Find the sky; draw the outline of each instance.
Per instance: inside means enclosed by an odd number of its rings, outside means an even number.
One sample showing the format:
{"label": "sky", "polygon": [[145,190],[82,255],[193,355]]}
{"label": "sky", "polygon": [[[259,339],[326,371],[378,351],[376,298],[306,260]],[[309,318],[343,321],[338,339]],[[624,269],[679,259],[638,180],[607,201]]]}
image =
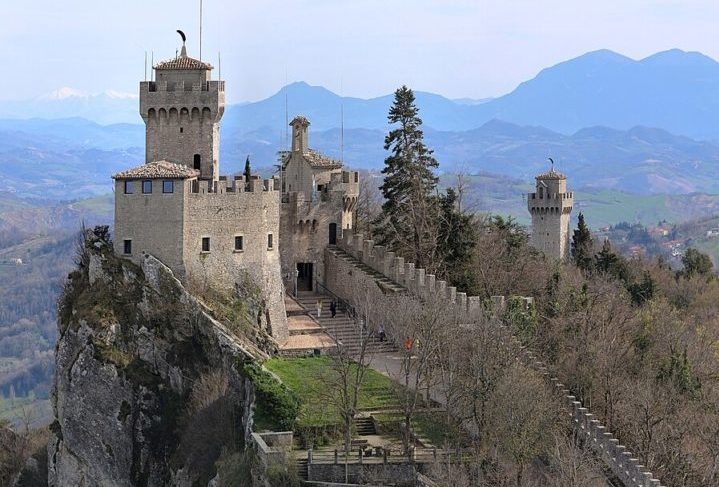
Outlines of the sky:
{"label": "sky", "polygon": [[[403,83],[416,91],[434,92],[450,98],[479,98],[502,96],[537,74],[542,69],[597,49],[609,49],[637,60],[671,47],[700,52],[719,60],[716,26],[719,19],[719,2],[713,0],[253,0],[202,0],[202,59],[216,66],[212,76],[225,78],[227,102],[257,101],[272,95],[288,82],[299,81],[322,86],[341,95],[368,98],[390,94]],[[187,33],[189,56],[199,57],[200,0],[27,0],[3,3],[0,30],[0,54],[5,74],[0,79],[0,100],[25,100],[66,87],[94,94],[108,90],[136,94],[139,81],[145,78],[145,54],[156,62],[173,56],[182,44],[176,28]]]}

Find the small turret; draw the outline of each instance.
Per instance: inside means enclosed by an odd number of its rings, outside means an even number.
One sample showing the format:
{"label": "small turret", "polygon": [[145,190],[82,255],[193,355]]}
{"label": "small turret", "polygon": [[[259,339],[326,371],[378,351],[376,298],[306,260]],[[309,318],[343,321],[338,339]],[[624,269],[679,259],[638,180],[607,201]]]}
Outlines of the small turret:
{"label": "small turret", "polygon": [[309,152],[308,141],[308,128],[310,124],[309,120],[302,116],[297,116],[289,123],[292,128],[292,152],[298,152],[302,154],[305,154]]}

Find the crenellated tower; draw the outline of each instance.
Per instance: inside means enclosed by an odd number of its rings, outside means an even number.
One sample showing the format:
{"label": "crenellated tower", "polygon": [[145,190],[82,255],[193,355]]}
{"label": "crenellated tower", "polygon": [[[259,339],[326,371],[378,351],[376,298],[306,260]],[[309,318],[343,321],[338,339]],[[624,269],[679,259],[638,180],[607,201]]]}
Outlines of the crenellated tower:
{"label": "crenellated tower", "polygon": [[155,74],[155,81],[145,81],[140,83],[140,113],[146,125],[146,163],[162,160],[180,164],[200,171],[200,179],[217,181],[219,176],[218,160],[219,156],[219,124],[224,112],[225,100],[224,81],[211,81],[211,65],[188,56],[184,42],[179,56],[159,63],[153,67]]}
{"label": "crenellated tower", "polygon": [[573,205],[573,193],[567,190],[567,177],[553,169],[536,177],[536,191],[528,194],[527,199],[528,209],[532,218],[532,232],[530,242],[532,246],[543,252],[549,257],[556,259],[567,259],[569,250],[569,230],[570,216]]}

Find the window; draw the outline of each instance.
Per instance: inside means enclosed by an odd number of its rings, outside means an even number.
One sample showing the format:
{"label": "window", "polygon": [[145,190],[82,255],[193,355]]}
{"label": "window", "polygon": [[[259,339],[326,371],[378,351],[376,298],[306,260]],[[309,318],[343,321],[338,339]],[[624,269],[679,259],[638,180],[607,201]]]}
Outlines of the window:
{"label": "window", "polygon": [[273,247],[273,234],[268,234],[267,239],[267,244],[268,250],[271,250]]}
{"label": "window", "polygon": [[125,181],[124,182],[124,193],[127,194],[133,194],[133,181],[129,181],[127,180]]}
{"label": "window", "polygon": [[201,168],[201,155],[199,154],[194,154],[193,159],[193,168],[197,170],[200,170]]}
{"label": "window", "polygon": [[174,191],[174,181],[172,180],[164,180],[163,183],[163,193],[173,193]]}
{"label": "window", "polygon": [[242,251],[243,249],[243,236],[239,235],[234,237],[234,250],[237,251]]}
{"label": "window", "polygon": [[184,130],[183,127],[180,127],[180,133],[183,133]]}
{"label": "window", "polygon": [[210,237],[202,237],[202,252],[210,252]]}
{"label": "window", "polygon": [[131,254],[132,252],[132,240],[130,239],[127,239],[123,240],[123,253],[126,254]]}
{"label": "window", "polygon": [[150,180],[146,180],[142,181],[142,193],[145,194],[151,194],[152,192],[152,181]]}

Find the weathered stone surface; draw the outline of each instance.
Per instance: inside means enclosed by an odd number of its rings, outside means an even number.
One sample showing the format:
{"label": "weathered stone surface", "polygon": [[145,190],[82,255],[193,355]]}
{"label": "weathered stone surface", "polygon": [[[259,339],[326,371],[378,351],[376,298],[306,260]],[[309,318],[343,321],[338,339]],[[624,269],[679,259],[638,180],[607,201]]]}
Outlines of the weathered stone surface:
{"label": "weathered stone surface", "polygon": [[[48,449],[49,486],[117,486],[206,485],[216,474],[213,467],[223,440],[231,438],[235,446],[242,446],[250,434],[253,391],[251,384],[238,370],[239,365],[253,356],[185,290],[167,267],[151,256],[146,256],[141,269],[126,260],[116,258],[109,247],[88,245],[87,265],[73,274],[60,306],[60,335],[56,350],[56,371],[52,399],[55,420]],[[222,422],[214,411],[229,404],[233,409],[229,422]],[[205,430],[218,436],[218,445],[205,447]],[[199,407],[193,393],[201,384],[204,401]]]}

